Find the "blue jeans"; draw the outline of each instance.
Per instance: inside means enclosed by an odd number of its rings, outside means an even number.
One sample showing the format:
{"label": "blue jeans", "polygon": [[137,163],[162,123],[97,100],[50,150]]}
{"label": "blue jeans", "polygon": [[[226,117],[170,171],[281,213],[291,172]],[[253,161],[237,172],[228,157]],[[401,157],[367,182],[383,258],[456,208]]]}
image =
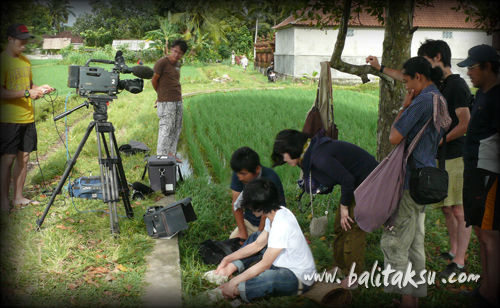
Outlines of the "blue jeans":
{"label": "blue jeans", "polygon": [[[267,296],[288,296],[297,294],[299,290],[299,281],[295,274],[289,269],[272,265],[270,269],[266,270],[262,273],[255,277],[239,284],[238,288],[241,297],[245,302],[249,302],[253,300]],[[267,247],[254,255],[240,260],[233,261],[232,263],[238,268],[238,272],[241,273],[257,262],[260,261],[267,248]],[[250,235],[248,239],[244,243],[242,247],[254,242],[260,234],[262,232],[258,231]],[[301,284],[303,293],[307,292],[310,287],[306,285]]]}

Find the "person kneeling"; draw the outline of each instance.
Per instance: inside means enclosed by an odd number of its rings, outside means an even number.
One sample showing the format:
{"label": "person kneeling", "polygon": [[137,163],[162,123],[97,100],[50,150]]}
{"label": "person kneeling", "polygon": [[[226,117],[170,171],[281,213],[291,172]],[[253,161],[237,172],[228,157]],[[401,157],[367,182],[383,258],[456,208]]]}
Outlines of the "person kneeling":
{"label": "person kneeling", "polygon": [[238,270],[239,274],[220,287],[224,296],[230,298],[234,298],[239,295],[245,303],[266,296],[288,296],[307,292],[314,281],[305,279],[303,275],[309,275],[316,271],[312,253],[293,213],[285,207],[281,206],[279,202],[279,196],[275,185],[272,181],[265,179],[255,179],[248,183],[243,190],[243,199],[241,203],[242,207],[252,211],[257,217],[266,215],[265,227],[262,232],[255,232],[248,238],[240,249],[224,258],[216,270],[215,274],[229,277]]}

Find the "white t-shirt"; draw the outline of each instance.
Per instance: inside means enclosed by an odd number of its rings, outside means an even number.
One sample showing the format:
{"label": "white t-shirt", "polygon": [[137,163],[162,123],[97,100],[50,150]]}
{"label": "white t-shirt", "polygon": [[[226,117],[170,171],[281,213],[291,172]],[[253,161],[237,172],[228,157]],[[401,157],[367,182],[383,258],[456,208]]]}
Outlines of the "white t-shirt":
{"label": "white t-shirt", "polygon": [[266,218],[265,231],[269,232],[268,243],[268,248],[272,248],[283,249],[273,263],[274,266],[288,268],[305,284],[309,286],[313,284],[313,280],[308,281],[304,279],[304,274],[308,275],[316,271],[313,256],[296,218],[292,212],[284,206],[276,212],[273,222]]}

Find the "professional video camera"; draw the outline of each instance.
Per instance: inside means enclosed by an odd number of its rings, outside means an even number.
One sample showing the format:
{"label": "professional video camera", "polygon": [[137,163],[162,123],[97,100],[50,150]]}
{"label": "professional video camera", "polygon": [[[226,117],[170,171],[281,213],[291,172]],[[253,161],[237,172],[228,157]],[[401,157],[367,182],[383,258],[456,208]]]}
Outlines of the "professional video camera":
{"label": "professional video camera", "polygon": [[[68,69],[68,87],[78,89],[77,93],[81,96],[87,98],[102,95],[109,95],[109,98],[116,98],[116,94],[120,93],[119,91],[124,89],[134,94],[142,92],[144,85],[143,79],[151,79],[154,74],[153,70],[149,67],[145,66],[136,66],[131,68],[126,66],[122,51],[117,51],[114,61],[110,60],[96,59],[91,59],[86,62],[84,66],[70,65]],[[91,62],[110,64],[115,64],[110,73],[101,67],[88,67]],[[119,73],[131,73],[139,78],[134,79],[120,80]]]}

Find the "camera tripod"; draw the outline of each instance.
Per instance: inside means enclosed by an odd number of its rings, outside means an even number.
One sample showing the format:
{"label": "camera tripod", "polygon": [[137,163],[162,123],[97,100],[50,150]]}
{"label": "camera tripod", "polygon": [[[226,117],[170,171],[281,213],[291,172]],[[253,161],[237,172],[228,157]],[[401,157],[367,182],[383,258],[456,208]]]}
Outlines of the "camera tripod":
{"label": "camera tripod", "polygon": [[[82,139],[77,149],[72,158],[68,160],[68,164],[65,170],[42,215],[37,221],[37,230],[39,230],[46,216],[56,197],[60,192],[78,158],[78,157],[90,135],[92,130],[96,132],[102,190],[103,202],[108,204],[110,221],[111,235],[120,234],[116,205],[121,195],[128,218],[132,218],[134,214],[129,201],[129,190],[116,140],[112,123],[107,121],[107,102],[112,100],[116,96],[96,95],[89,95],[89,100],[71,110],[54,117],[54,121],[61,119],[76,110],[86,106],[88,108],[90,103],[94,108],[93,121],[90,122]],[[106,139],[106,133],[109,138],[109,147]],[[102,149],[104,147],[104,157]]]}

